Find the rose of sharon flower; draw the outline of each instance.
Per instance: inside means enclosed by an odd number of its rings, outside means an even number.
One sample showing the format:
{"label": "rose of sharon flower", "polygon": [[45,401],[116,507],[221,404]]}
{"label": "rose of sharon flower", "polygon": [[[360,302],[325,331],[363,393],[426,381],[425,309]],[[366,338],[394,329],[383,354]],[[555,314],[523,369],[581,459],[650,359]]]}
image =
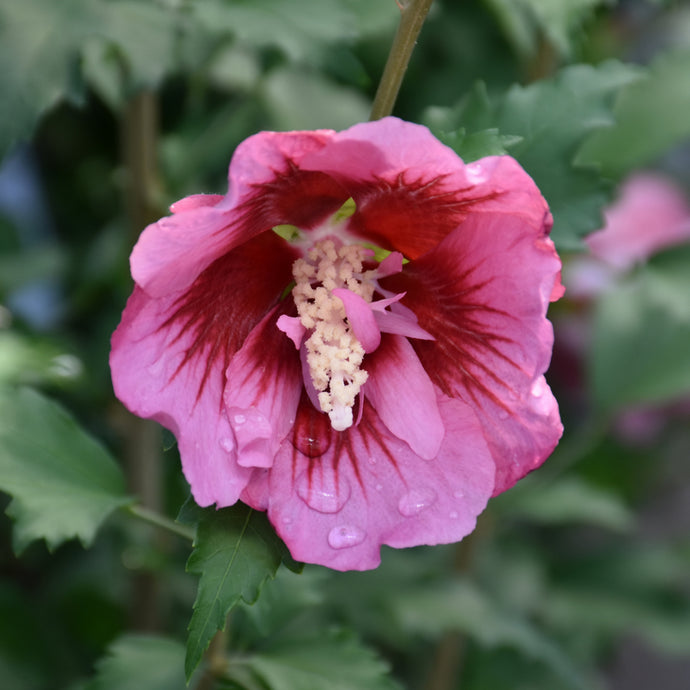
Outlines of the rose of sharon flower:
{"label": "rose of sharon flower", "polygon": [[136,286],[112,340],[111,366],[116,394],[136,415],[157,420],[176,434],[184,470],[198,505],[229,506],[239,500],[264,511],[296,559],[341,570],[376,568],[382,543],[395,547],[454,542],[469,534],[489,499],[541,464],[562,435],[557,405],[544,378],[552,350],[552,328],[545,315],[549,301],[561,295],[560,262],[548,234],[551,222],[546,203],[530,178],[511,157],[488,157],[468,165],[423,127],[387,117],[342,131],[262,132],[241,143],[230,162],[228,194],[190,196],[172,205],[173,215],[147,227],[130,256]]}
{"label": "rose of sharon flower", "polygon": [[585,240],[592,256],[578,256],[566,266],[566,283],[572,296],[585,299],[595,297],[613,286],[618,276],[634,266],[645,261],[657,252],[690,240],[690,207],[681,188],[666,176],[652,172],[637,172],[622,184],[617,200],[604,210],[605,227],[587,236]]}

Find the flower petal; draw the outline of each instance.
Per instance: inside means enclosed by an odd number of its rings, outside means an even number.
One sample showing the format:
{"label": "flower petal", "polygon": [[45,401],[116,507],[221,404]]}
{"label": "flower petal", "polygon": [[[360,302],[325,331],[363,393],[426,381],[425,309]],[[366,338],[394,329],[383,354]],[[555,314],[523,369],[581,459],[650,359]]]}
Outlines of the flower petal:
{"label": "flower petal", "polygon": [[515,160],[507,156],[487,157],[466,165],[455,152],[435,138],[426,127],[389,117],[377,121],[359,124],[337,134],[321,149],[305,156],[301,163],[302,168],[326,172],[347,187],[358,209],[349,221],[352,232],[382,247],[399,251],[412,260],[434,247],[470,213],[501,212],[508,214],[533,214],[530,219],[540,223],[548,209],[536,186]]}
{"label": "flower petal", "polygon": [[[173,299],[153,299],[136,287],[124,311],[121,323],[113,335],[110,362],[115,393],[129,410],[141,417],[154,419],[173,432],[176,436],[185,474],[198,504],[204,506],[216,503],[220,506],[228,506],[236,502],[250,478],[251,470],[237,466],[232,460],[234,446],[233,433],[221,404],[224,382],[224,363],[221,359],[210,363],[204,358],[196,358],[180,368],[193,342],[193,333],[180,334],[176,329],[160,329],[176,306]],[[199,381],[207,380],[200,390]]]}
{"label": "flower petal", "polygon": [[422,458],[430,459],[436,456],[444,437],[444,427],[439,411],[436,392],[412,347],[406,338],[396,335],[386,335],[381,347],[365,359],[365,367],[369,374],[365,387],[366,395],[382,421],[393,434],[408,443],[413,451]]}
{"label": "flower petal", "polygon": [[545,315],[555,284],[559,281],[560,261],[545,233],[547,226],[528,222],[529,215],[479,214],[469,217],[434,250],[406,267],[404,273],[383,280],[385,287],[396,292],[407,290],[404,302],[419,317],[419,325],[435,337],[434,341],[413,340],[412,344],[431,379],[445,395],[473,402],[497,464],[496,493],[500,493],[542,462],[554,448],[562,432],[557,405],[542,377],[549,364],[553,339],[552,327]]}
{"label": "flower petal", "polygon": [[[285,285],[291,280],[292,250],[272,232],[251,240],[206,268],[186,291],[154,299],[137,286],[124,312],[122,321],[112,338],[111,369],[116,395],[130,410],[143,417],[155,419],[177,435],[184,471],[192,487],[195,498],[200,505],[215,503],[223,506],[235,503],[251,472],[234,463],[234,433],[223,410],[223,394],[226,382],[225,373],[232,359],[254,327],[278,304]],[[291,350],[290,342],[274,327],[277,342]]]}
{"label": "flower petal", "polygon": [[302,324],[300,319],[297,317],[293,317],[283,314],[277,320],[276,325],[278,329],[290,338],[295,346],[296,349],[299,350],[306,334],[307,330]]}
{"label": "flower petal", "polygon": [[309,402],[301,403],[293,436],[283,444],[269,476],[270,494],[268,509],[269,517],[295,559],[341,570],[363,570],[376,567],[380,561],[380,545],[385,544],[398,548],[424,544],[448,543],[458,541],[474,529],[477,516],[484,508],[493,488],[494,467],[478,421],[468,406],[457,400],[443,400],[438,404],[447,434],[436,459],[425,460],[416,455],[407,444],[390,433],[370,405],[366,405],[361,423],[341,433],[330,430],[327,416],[316,412]]}
{"label": "flower petal", "polygon": [[355,336],[362,346],[365,352],[371,352],[378,347],[381,339],[381,334],[370,304],[360,296],[346,288],[336,288],[332,290],[332,294],[340,299],[343,303],[348,321]]}
{"label": "flower petal", "polygon": [[270,467],[280,444],[293,425],[302,387],[302,382],[300,361],[292,346],[276,326],[276,311],[269,314],[254,328],[228,366],[226,373],[227,384],[224,393],[224,401],[229,422],[234,434],[237,462],[244,467]]}
{"label": "flower petal", "polygon": [[661,175],[649,173],[639,173],[629,178],[621,187],[619,199],[604,211],[605,228],[588,236],[586,241],[593,255],[620,271],[628,269],[638,262],[643,261],[662,248],[681,243],[690,239],[690,208],[683,192],[672,180]]}
{"label": "flower petal", "polygon": [[287,223],[306,228],[312,227],[339,208],[348,197],[348,193],[333,179],[322,172],[300,170],[298,164],[302,157],[324,146],[334,133],[325,130],[314,132],[262,132],[247,139],[237,147],[229,167],[229,189],[227,195],[194,195],[173,204],[174,215],[160,220],[145,229],[133,251],[131,259],[132,274],[136,282],[152,296],[162,296],[171,292],[186,289],[204,269],[221,256],[260,233],[268,231],[274,226]]}

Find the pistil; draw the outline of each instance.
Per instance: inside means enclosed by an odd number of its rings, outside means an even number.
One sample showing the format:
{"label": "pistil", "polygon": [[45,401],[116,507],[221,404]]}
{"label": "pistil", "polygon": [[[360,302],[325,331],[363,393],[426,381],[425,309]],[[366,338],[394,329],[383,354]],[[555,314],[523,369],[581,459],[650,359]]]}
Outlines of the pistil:
{"label": "pistil", "polygon": [[365,351],[355,336],[347,319],[344,304],[331,292],[337,288],[346,288],[371,303],[376,285],[375,270],[363,271],[363,262],[372,256],[372,251],[359,245],[345,245],[335,238],[326,238],[316,242],[304,258],[298,259],[293,266],[294,286],[292,293],[301,323],[310,334],[305,342],[306,362],[321,410],[329,415],[334,430],[342,431],[353,425],[353,410],[356,398],[369,374],[361,367]]}

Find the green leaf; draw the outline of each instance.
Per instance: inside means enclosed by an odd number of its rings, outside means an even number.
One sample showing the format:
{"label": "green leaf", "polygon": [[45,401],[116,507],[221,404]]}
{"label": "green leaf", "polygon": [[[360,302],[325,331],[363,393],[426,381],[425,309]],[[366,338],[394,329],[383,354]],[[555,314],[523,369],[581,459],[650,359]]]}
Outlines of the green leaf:
{"label": "green leaf", "polygon": [[611,411],[635,404],[664,402],[690,393],[690,286],[690,246],[684,246],[662,253],[602,296],[596,306],[589,366],[593,397],[601,410]]}
{"label": "green leaf", "polygon": [[566,629],[577,630],[579,634],[586,634],[591,638],[594,632],[612,639],[623,635],[633,635],[653,642],[659,648],[672,654],[687,654],[690,650],[690,607],[686,599],[684,603],[676,602],[670,606],[660,598],[656,601],[645,600],[640,594],[633,596],[618,591],[614,588],[598,591],[591,589],[557,591],[549,595],[545,603],[545,614],[550,621]]}
{"label": "green leaf", "polygon": [[615,125],[607,130],[593,133],[577,156],[578,163],[599,165],[606,174],[620,176],[638,167],[652,163],[673,146],[690,138],[690,78],[690,50],[661,56],[653,62],[646,77],[629,85],[621,91],[614,108]]}
{"label": "green leaf", "polygon": [[45,382],[61,385],[76,381],[83,372],[83,364],[78,358],[45,339],[29,338],[10,330],[0,330],[0,384],[25,384],[29,385]]}
{"label": "green leaf", "polygon": [[612,113],[614,97],[622,87],[639,78],[640,69],[611,61],[596,67],[577,65],[565,68],[551,79],[539,81],[524,87],[516,85],[492,102],[483,85],[479,84],[456,107],[428,109],[423,120],[443,138],[443,133],[460,129],[467,140],[469,134],[478,135],[509,150],[533,178],[548,202],[554,217],[553,239],[560,250],[580,247],[580,237],[601,227],[601,210],[610,200],[610,183],[604,180],[594,165],[586,166],[576,161],[578,152],[591,133],[610,127],[614,121]]}
{"label": "green leaf", "polygon": [[[275,533],[265,514],[239,503],[232,507],[221,510],[210,508],[200,512],[195,547],[187,563],[187,571],[200,575],[199,587],[189,628],[185,668],[188,679],[199,663],[214,634],[219,630],[224,630],[228,613],[241,601],[251,604],[257,600],[263,585],[269,578],[273,578],[282,560],[295,567],[287,548]],[[188,504],[178,519],[188,524],[190,508]]]}
{"label": "green leaf", "polygon": [[576,163],[576,155],[586,138],[596,131],[611,126],[614,121],[612,113],[613,100],[619,89],[639,77],[639,69],[611,61],[596,67],[578,65],[566,68],[552,79],[538,82],[525,87],[513,86],[499,105],[496,115],[496,125],[501,133],[521,136],[522,140],[511,148],[511,153],[534,179],[548,202],[554,217],[552,238],[560,249],[577,247],[581,236],[601,227],[601,209],[609,201],[609,188],[597,170]]}
{"label": "green leaf", "polygon": [[232,2],[221,0],[206,0],[199,3],[192,3],[188,8],[210,33],[228,33],[247,44],[260,47],[270,46],[277,47],[293,60],[300,60],[312,57],[315,49],[326,46],[333,42],[354,39],[357,34],[354,16],[341,0],[292,0],[288,4],[282,0],[236,0]]}
{"label": "green leaf", "polygon": [[160,637],[141,635],[127,635],[118,639],[110,646],[107,656],[98,662],[96,676],[86,684],[83,690],[187,690],[184,673],[184,646],[178,642]]}
{"label": "green leaf", "polygon": [[12,495],[13,499],[7,511],[15,520],[13,539],[16,551],[20,552],[33,540],[44,538],[51,550],[66,540],[76,537],[86,546],[91,543],[99,526],[113,510],[130,502],[125,493],[123,477],[117,465],[103,447],[81,429],[62,407],[30,389],[0,388],[0,489]]}
{"label": "green leaf", "polygon": [[[400,686],[388,675],[388,666],[369,649],[365,647],[351,634],[339,631],[323,634],[315,634],[286,638],[271,645],[269,649],[253,656],[245,663],[273,690],[380,690],[392,690]],[[233,671],[230,666],[230,678]]]}
{"label": "green leaf", "polygon": [[555,524],[572,523],[589,524],[618,531],[626,531],[633,526],[633,515],[617,495],[574,477],[567,477],[548,483],[527,478],[520,482],[513,490],[502,495],[496,502],[500,508],[515,516],[546,524]]}
{"label": "green leaf", "polygon": [[517,136],[501,135],[497,129],[491,128],[469,134],[462,128],[453,132],[439,135],[438,138],[445,144],[451,148],[467,163],[486,156],[503,155],[509,153],[508,149],[521,141],[521,137]]}
{"label": "green leaf", "polygon": [[279,130],[330,128],[340,130],[367,119],[370,107],[368,100],[357,90],[336,84],[313,71],[286,67],[272,70],[261,84],[261,96],[270,113],[272,128]]}
{"label": "green leaf", "polygon": [[603,4],[608,4],[606,0],[518,0],[489,0],[490,5],[494,11],[508,38],[518,53],[529,56],[533,55],[537,52],[542,32],[562,56],[569,56],[572,52],[574,35],[580,30],[584,22],[592,16],[596,8]]}
{"label": "green leaf", "polygon": [[440,633],[451,630],[463,632],[485,647],[510,647],[529,657],[545,664],[563,680],[566,687],[581,690],[592,690],[591,678],[585,679],[556,644],[529,622],[517,614],[504,610],[469,581],[459,579],[435,584],[424,589],[417,587],[410,592],[398,591],[396,605],[399,626],[410,633],[437,637]]}
{"label": "green leaf", "polygon": [[103,0],[23,0],[19,2],[3,3],[0,7],[0,64],[11,66],[0,71],[0,158],[7,152],[14,142],[28,138],[42,115],[64,99],[77,103],[81,101],[83,88],[79,65],[86,43],[93,40],[101,40],[115,47],[120,72],[130,88],[156,84],[173,65],[173,50],[178,28],[173,12],[159,4],[147,1],[121,0],[114,2]]}

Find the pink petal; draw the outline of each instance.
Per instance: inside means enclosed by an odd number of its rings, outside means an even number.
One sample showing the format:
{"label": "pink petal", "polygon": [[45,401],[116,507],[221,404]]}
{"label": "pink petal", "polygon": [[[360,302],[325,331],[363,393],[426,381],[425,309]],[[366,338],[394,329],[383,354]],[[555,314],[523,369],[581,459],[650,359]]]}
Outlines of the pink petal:
{"label": "pink petal", "polygon": [[326,131],[311,132],[262,132],[249,138],[237,147],[229,167],[229,189],[227,195],[195,195],[173,204],[174,215],[161,219],[144,230],[132,254],[131,267],[135,282],[153,296],[160,296],[187,288],[204,269],[217,259],[258,234],[269,231],[276,225],[289,223],[308,229],[338,209],[348,197],[348,193],[334,180],[321,172],[303,171],[296,166],[302,157],[324,146],[334,133]]}
{"label": "pink petal", "polygon": [[366,394],[381,420],[392,433],[409,444],[413,452],[426,460],[436,456],[444,437],[444,427],[439,411],[436,392],[428,376],[409,342],[401,336],[389,335],[377,351],[365,359],[365,367],[369,374],[365,387]]}
{"label": "pink petal", "polygon": [[226,371],[226,385],[223,398],[229,422],[234,434],[237,463],[244,467],[270,467],[280,444],[293,425],[302,387],[301,369],[298,357],[288,342],[276,327],[276,314],[272,311],[252,331],[245,341],[242,347],[232,359]]}
{"label": "pink petal", "polygon": [[484,429],[497,465],[496,494],[507,489],[526,473],[540,465],[554,448],[562,432],[557,405],[542,377],[549,364],[553,339],[552,326],[545,317],[554,286],[559,280],[560,262],[552,245],[545,236],[547,226],[530,222],[530,214],[486,214],[471,215],[432,252],[408,265],[403,273],[386,279],[383,286],[396,292],[408,290],[403,302],[419,317],[419,325],[435,337],[434,341],[411,341],[427,373],[444,394],[472,402]]}
{"label": "pink petal", "polygon": [[201,207],[210,206],[215,206],[224,199],[223,195],[213,194],[194,194],[186,197],[172,204],[170,207],[171,212],[176,213],[193,210]]}
{"label": "pink petal", "polygon": [[[129,410],[141,417],[154,419],[173,432],[177,438],[185,475],[192,488],[193,495],[199,505],[206,506],[216,503],[220,506],[234,505],[249,480],[251,471],[234,463],[233,432],[220,404],[223,392],[225,363],[221,360],[212,361],[209,368],[207,359],[200,357],[181,367],[192,344],[192,333],[181,333],[177,328],[161,328],[175,307],[174,298],[153,300],[136,287],[123,314],[122,322],[113,335],[110,362],[115,393]],[[200,382],[204,378],[207,382],[200,389]]]}
{"label": "pink petal", "polygon": [[332,294],[342,300],[345,309],[346,315],[355,336],[362,346],[365,352],[371,352],[378,347],[381,339],[380,331],[370,305],[360,296],[345,288],[337,288],[332,290]]}
{"label": "pink petal", "polygon": [[412,338],[429,340],[433,340],[434,337],[421,328],[415,321],[395,313],[389,312],[374,312],[374,316],[380,331]]}
{"label": "pink petal", "polygon": [[425,460],[416,455],[407,444],[391,434],[370,406],[366,405],[361,424],[339,433],[330,430],[327,417],[314,411],[310,404],[301,405],[293,437],[283,444],[270,473],[269,518],[296,559],[340,570],[363,570],[376,567],[380,561],[380,548],[383,543],[398,548],[424,544],[451,543],[459,540],[474,529],[477,516],[484,508],[493,488],[493,463],[478,422],[469,407],[460,401],[442,400],[439,407],[446,430],[445,441],[434,460]]}
{"label": "pink petal", "polygon": [[302,324],[298,317],[292,317],[283,314],[278,319],[276,324],[279,330],[286,334],[293,342],[295,346],[295,348],[299,350],[307,330]]}
{"label": "pink petal", "polygon": [[448,147],[442,144],[423,126],[388,117],[377,121],[359,124],[335,135],[323,148],[304,157],[301,164],[304,169],[323,171],[341,181],[357,204],[357,211],[350,221],[351,231],[384,248],[397,250],[410,259],[417,258],[434,247],[469,214],[497,212],[511,216],[530,214],[529,221],[541,223],[547,212],[546,204],[534,183],[515,160],[507,156],[484,158],[467,165]]}
{"label": "pink petal", "polygon": [[587,237],[586,241],[594,255],[618,270],[627,269],[637,262],[645,260],[658,250],[690,239],[690,207],[682,190],[669,179],[660,175],[649,173],[638,173],[627,180],[622,187],[618,200],[605,211],[605,228]]}
{"label": "pink petal", "polygon": [[[155,419],[177,435],[185,475],[200,506],[215,503],[222,506],[234,504],[247,481],[250,471],[235,464],[235,433],[222,409],[227,367],[253,329],[279,301],[284,288],[291,280],[292,251],[274,233],[267,233],[248,242],[210,265],[186,291],[155,299],[137,287],[124,312],[122,321],[112,339],[111,368],[116,395],[130,410],[143,417]],[[291,344],[273,324],[270,330],[281,353],[295,354]],[[262,352],[270,363],[270,350]]]}
{"label": "pink petal", "polygon": [[403,264],[403,255],[399,252],[392,252],[382,261],[381,261],[376,272],[377,278],[381,278],[398,273],[402,270]]}

